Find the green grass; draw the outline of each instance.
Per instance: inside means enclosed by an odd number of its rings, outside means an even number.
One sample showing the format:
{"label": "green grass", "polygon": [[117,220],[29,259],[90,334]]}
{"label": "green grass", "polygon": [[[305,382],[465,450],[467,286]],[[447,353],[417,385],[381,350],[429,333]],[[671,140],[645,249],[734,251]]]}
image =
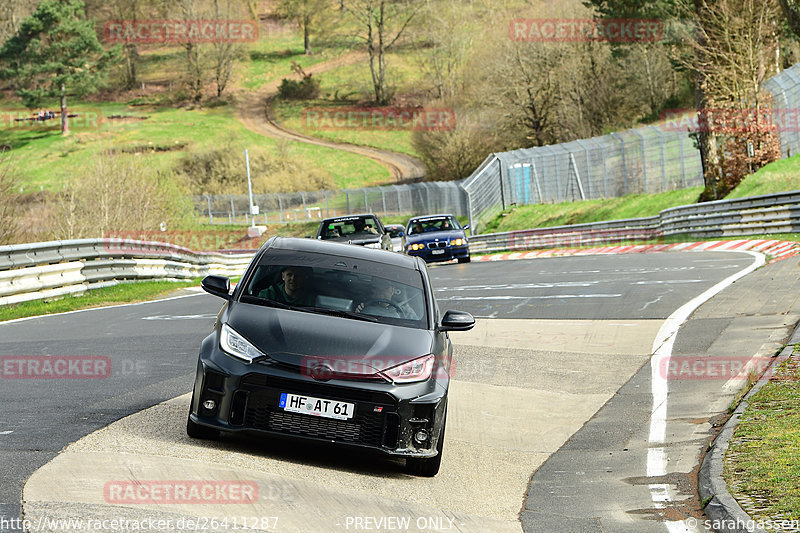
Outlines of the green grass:
{"label": "green grass", "polygon": [[[338,129],[319,127],[307,120],[303,111],[310,108],[323,109],[348,108],[369,106],[374,97],[368,63],[348,65],[322,73],[316,76],[320,83],[320,97],[314,100],[302,101],[287,101],[278,99],[273,104],[272,114],[283,127],[311,136],[335,142],[355,144],[404,153],[413,156],[419,156],[411,141],[413,130],[381,129],[368,126],[351,127]],[[411,54],[390,53],[386,55],[389,66],[388,79],[396,84],[390,88],[398,94],[413,95],[428,85],[421,67],[420,59]]]}
{"label": "green grass", "polygon": [[[481,233],[499,232],[526,229],[654,216],[664,209],[685,205],[694,204],[702,191],[700,187],[691,188],[656,194],[642,194],[628,195],[623,197],[554,204],[537,204],[513,207],[487,223],[485,227],[480,228]],[[800,155],[771,163],[743,180],[725,199],[730,199],[789,191],[800,189]],[[779,237],[785,240],[798,240],[788,236],[784,234]],[[773,236],[763,238],[779,238]]]}
{"label": "green grass", "polygon": [[128,303],[151,300],[171,293],[182,288],[200,285],[200,278],[191,280],[179,282],[159,281],[146,281],[120,284],[115,286],[96,289],[79,296],[70,296],[49,301],[43,300],[27,302],[5,306],[0,306],[0,322],[20,318],[58,313],[122,303]]}
{"label": "green grass", "polygon": [[638,194],[615,198],[553,204],[539,204],[520,206],[511,209],[489,222],[485,228],[481,228],[481,233],[500,232],[545,227],[654,216],[666,208],[694,203],[701,192],[702,188],[691,188],[656,194]]}
{"label": "green grass", "polygon": [[403,130],[385,129],[376,129],[366,126],[339,128],[318,127],[314,124],[314,120],[307,117],[305,111],[310,110],[323,114],[327,111],[350,109],[358,110],[361,106],[356,106],[352,103],[334,102],[330,100],[320,99],[304,102],[276,100],[272,108],[273,116],[284,128],[317,138],[339,143],[346,143],[372,147],[384,150],[403,153],[413,156],[418,157],[418,153],[411,143],[412,132]]}
{"label": "green grass", "polygon": [[299,33],[284,33],[286,34],[272,36],[267,40],[262,40],[249,46],[245,52],[245,58],[240,67],[238,84],[242,87],[250,90],[259,88],[267,83],[286,77],[294,77],[291,69],[293,61],[304,68],[335,58],[350,51],[348,47],[340,45],[324,46],[315,46],[312,40],[312,52],[309,56],[304,54],[303,42],[302,37]]}
{"label": "green grass", "polygon": [[796,356],[780,367],[769,383],[752,396],[736,430],[725,459],[725,478],[734,494],[742,494],[758,499],[759,517],[769,517],[781,514],[783,519],[792,520],[800,519],[800,365]]}
{"label": "green grass", "polygon": [[767,194],[778,192],[796,190],[800,189],[800,156],[795,156],[780,160],[767,165],[748,177],[739,184],[726,198],[730,199]]}
{"label": "green grass", "polygon": [[[95,113],[104,118],[95,126],[75,129],[70,137],[62,137],[55,122],[43,129],[36,125],[3,129],[0,133],[0,143],[11,147],[9,154],[16,162],[21,185],[27,191],[39,189],[59,190],[68,179],[80,175],[90,169],[101,152],[110,148],[121,150],[145,150],[142,155],[155,169],[171,169],[184,154],[205,149],[223,140],[231,146],[260,146],[271,150],[277,158],[280,154],[276,140],[264,137],[245,128],[235,117],[235,110],[231,105],[190,110],[171,107],[133,106],[116,103],[96,103],[74,102],[70,109],[78,114]],[[359,186],[384,182],[391,178],[388,169],[370,159],[332,149],[293,142],[288,145],[291,154],[308,161],[309,166],[330,174],[336,187]],[[0,100],[0,109],[20,109],[20,105]],[[128,117],[122,120],[108,118],[114,115]],[[258,194],[266,191],[253,191]]]}

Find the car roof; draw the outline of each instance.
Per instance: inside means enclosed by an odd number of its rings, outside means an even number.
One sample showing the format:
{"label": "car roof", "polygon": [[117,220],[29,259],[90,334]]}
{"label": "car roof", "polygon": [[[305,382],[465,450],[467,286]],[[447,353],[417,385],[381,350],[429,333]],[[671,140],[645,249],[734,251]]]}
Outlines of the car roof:
{"label": "car roof", "polygon": [[453,214],[446,213],[442,214],[427,215],[414,217],[409,220],[409,223],[418,221],[422,221],[432,219],[437,219],[441,218],[450,217],[457,218]]}
{"label": "car roof", "polygon": [[359,214],[354,214],[337,217],[328,218],[323,220],[322,223],[338,222],[343,221],[361,219],[359,218],[369,217],[378,218],[376,214],[370,213],[363,213]]}
{"label": "car roof", "polygon": [[276,236],[269,239],[262,247],[262,252],[270,249],[320,253],[371,261],[406,268],[420,270],[416,257],[385,250],[372,249],[356,245],[305,238],[281,237]]}

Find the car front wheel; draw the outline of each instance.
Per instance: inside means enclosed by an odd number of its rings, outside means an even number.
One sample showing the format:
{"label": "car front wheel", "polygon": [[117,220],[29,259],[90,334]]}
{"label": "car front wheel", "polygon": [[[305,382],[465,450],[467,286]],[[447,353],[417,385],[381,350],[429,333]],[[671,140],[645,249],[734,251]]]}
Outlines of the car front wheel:
{"label": "car front wheel", "polygon": [[424,477],[434,477],[439,471],[443,452],[443,448],[445,437],[445,431],[446,417],[443,423],[437,446],[437,456],[430,458],[406,458],[406,472],[412,475]]}

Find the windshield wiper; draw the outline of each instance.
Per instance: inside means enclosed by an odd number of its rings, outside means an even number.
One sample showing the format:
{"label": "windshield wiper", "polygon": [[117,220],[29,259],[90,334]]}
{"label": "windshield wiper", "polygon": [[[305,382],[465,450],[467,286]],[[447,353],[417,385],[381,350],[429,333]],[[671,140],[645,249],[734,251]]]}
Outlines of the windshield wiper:
{"label": "windshield wiper", "polygon": [[346,318],[350,318],[360,320],[377,323],[378,319],[371,316],[349,311],[315,307],[298,307],[295,309],[321,314]]}

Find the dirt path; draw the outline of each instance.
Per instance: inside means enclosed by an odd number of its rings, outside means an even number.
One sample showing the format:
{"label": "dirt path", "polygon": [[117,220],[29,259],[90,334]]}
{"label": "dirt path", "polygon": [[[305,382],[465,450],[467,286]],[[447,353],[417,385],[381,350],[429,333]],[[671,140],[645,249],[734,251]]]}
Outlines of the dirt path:
{"label": "dirt path", "polygon": [[[388,168],[397,182],[422,178],[425,174],[425,166],[420,160],[407,155],[368,147],[345,143],[337,143],[308,136],[285,129],[276,123],[269,115],[269,103],[278,93],[279,81],[274,81],[254,92],[240,92],[238,98],[237,118],[250,130],[269,137],[286,139],[346,151],[367,157],[376,161]],[[320,63],[303,70],[310,74],[316,74],[361,61],[366,58],[365,54],[354,52],[336,59]]]}

